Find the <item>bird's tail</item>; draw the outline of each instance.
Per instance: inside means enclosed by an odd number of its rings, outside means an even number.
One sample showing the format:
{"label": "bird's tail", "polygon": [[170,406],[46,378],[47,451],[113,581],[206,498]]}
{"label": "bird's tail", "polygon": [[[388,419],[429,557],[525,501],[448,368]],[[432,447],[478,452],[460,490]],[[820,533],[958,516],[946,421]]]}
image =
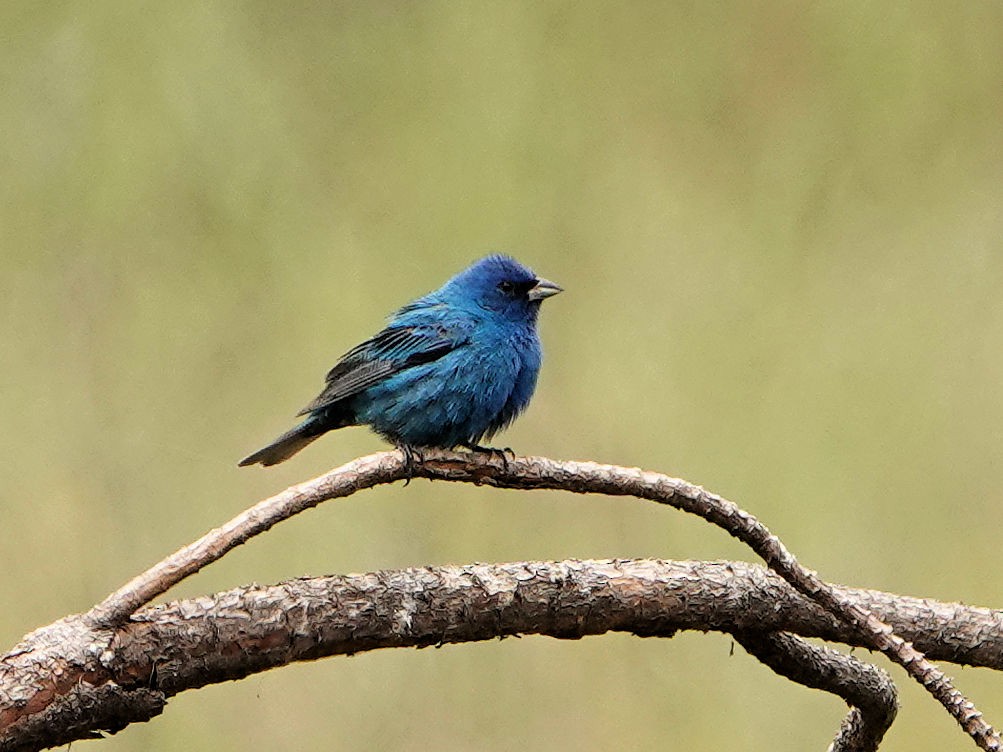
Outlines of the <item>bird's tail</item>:
{"label": "bird's tail", "polygon": [[268,445],[241,460],[237,465],[242,467],[259,463],[264,466],[275,465],[288,459],[324,433],[325,429],[320,429],[315,418],[310,417],[289,431],[280,436]]}

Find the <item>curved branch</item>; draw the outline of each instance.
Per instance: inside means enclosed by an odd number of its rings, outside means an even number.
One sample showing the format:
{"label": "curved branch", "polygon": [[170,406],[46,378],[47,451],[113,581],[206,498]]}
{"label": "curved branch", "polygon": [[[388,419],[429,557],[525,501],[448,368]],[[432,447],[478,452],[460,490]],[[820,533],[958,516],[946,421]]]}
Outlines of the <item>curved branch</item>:
{"label": "curved branch", "polygon": [[[410,569],[289,581],[271,586],[249,586],[208,596],[144,608],[115,631],[89,629],[81,617],[71,617],[28,636],[0,665],[0,750],[39,749],[154,716],[175,693],[300,661],[389,647],[420,647],[535,633],[569,640],[612,631],[666,637],[687,629],[733,633],[747,649],[780,673],[802,683],[838,694],[855,707],[835,749],[872,749],[894,714],[894,694],[878,671],[841,655],[770,633],[782,631],[838,639],[846,630],[837,620],[764,568],[738,562],[682,562],[643,560],[520,563]],[[989,665],[1003,665],[1003,626],[1000,612],[905,598],[879,592],[839,588],[841,598],[873,607],[902,634],[933,654],[970,663],[994,656]],[[952,638],[973,625],[987,644],[959,649]],[[19,694],[11,689],[26,677],[34,681]]]}
{"label": "curved branch", "polygon": [[[385,452],[360,458],[322,476],[293,487],[261,503],[142,573],[84,615],[66,618],[29,636],[0,662],[0,738],[13,739],[7,732],[53,712],[73,712],[72,702],[82,706],[100,704],[95,688],[125,692],[171,685],[164,675],[168,661],[147,662],[148,676],[122,668],[118,657],[125,643],[113,642],[143,621],[138,613],[130,624],[129,617],[155,597],[240,544],[285,519],[327,499],[348,496],[360,490],[414,476],[522,489],[560,489],[574,492],[637,496],[699,515],[750,546],[792,589],[813,603],[838,640],[884,651],[940,700],[981,748],[999,749],[999,738],[977,711],[924,656],[871,613],[874,605],[828,584],[803,567],[765,526],[730,502],[679,479],[640,470],[585,462],[560,462],[544,458],[524,458],[427,450],[412,467],[400,452]],[[626,628],[638,634],[669,634],[679,626],[670,622],[655,629],[631,621],[631,627],[607,625],[601,631]],[[132,701],[147,714],[158,712],[155,701],[133,694],[119,699],[125,707]],[[801,646],[770,639],[774,654],[796,654]],[[240,675],[274,665],[266,662],[232,668]],[[287,647],[284,662],[330,654],[328,647],[318,647],[319,652],[289,658]],[[536,630],[556,637],[580,636],[580,626],[570,631]],[[589,603],[588,612],[603,611],[609,604],[596,592],[599,603]],[[409,626],[409,609],[389,615]],[[735,627],[764,631],[764,623]],[[464,619],[477,616],[469,607],[463,609]],[[280,629],[263,642],[283,637]],[[863,720],[851,712],[851,726]],[[713,629],[717,627],[704,623],[694,628]],[[444,633],[436,633],[436,641],[445,640]],[[303,636],[298,634],[296,644],[303,645]],[[821,663],[833,662],[824,654]],[[521,626],[516,631],[535,631]]]}
{"label": "curved branch", "polygon": [[150,569],[104,600],[85,616],[95,627],[120,625],[131,613],[189,575],[224,555],[227,551],[285,519],[326,499],[344,497],[363,489],[411,477],[490,484],[497,487],[523,489],[551,489],[610,495],[628,495],[665,504],[698,515],[746,544],[794,588],[838,617],[870,647],[885,653],[934,696],[983,750],[1001,750],[1001,739],[970,700],[954,688],[947,676],[866,609],[844,599],[815,573],[801,566],[783,544],[761,522],[728,500],[685,481],[657,473],[590,462],[559,461],[538,457],[510,457],[426,449],[413,468],[400,451],[384,452],[357,459],[322,476],[293,487],[261,503]]}
{"label": "curved branch", "polygon": [[166,558],[131,580],[85,614],[86,621],[95,628],[110,628],[125,622],[132,613],[183,580],[219,559],[229,551],[280,522],[330,499],[349,496],[358,491],[407,478],[404,456],[399,452],[382,452],[357,459],[316,478],[290,487],[284,491],[259,503]]}
{"label": "curved branch", "polygon": [[839,695],[851,707],[829,752],[874,752],[897,714],[897,692],[889,676],[881,669],[826,647],[813,645],[796,636],[783,632],[737,631],[733,636],[748,652],[778,673],[800,684]]}

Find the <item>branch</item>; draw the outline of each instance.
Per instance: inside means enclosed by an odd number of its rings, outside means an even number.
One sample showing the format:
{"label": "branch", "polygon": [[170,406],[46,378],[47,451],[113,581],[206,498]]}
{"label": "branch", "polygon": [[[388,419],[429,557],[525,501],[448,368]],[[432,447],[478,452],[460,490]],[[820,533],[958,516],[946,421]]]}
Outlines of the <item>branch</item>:
{"label": "branch", "polygon": [[[880,676],[827,680],[823,665],[820,678],[791,672],[805,668],[806,660],[797,659],[792,670],[749,645],[747,635],[782,632],[839,640],[846,631],[840,622],[763,567],[737,562],[618,561],[540,562],[412,569],[288,581],[274,586],[248,586],[210,596],[144,608],[116,630],[92,630],[81,617],[70,617],[26,637],[0,664],[0,750],[35,749],[93,735],[97,729],[114,730],[157,714],[173,694],[300,661],[389,647],[420,647],[534,633],[568,640],[613,631],[668,638],[681,629],[733,633],[749,651],[789,678],[834,692],[878,721],[890,717],[895,695],[881,686]],[[1003,669],[1003,612],[902,597],[876,591],[839,588],[841,597],[865,606],[935,658]],[[866,694],[848,695],[840,686],[878,687]]]}
{"label": "branch", "polygon": [[181,580],[272,525],[326,499],[344,497],[363,489],[409,477],[481,483],[513,489],[551,489],[610,495],[629,495],[665,504],[698,515],[746,544],[793,587],[842,620],[866,645],[884,653],[927,689],[983,750],[1001,750],[1000,737],[973,704],[951,685],[950,680],[921,654],[865,609],[841,598],[834,589],[804,567],[763,524],[731,502],[690,483],[653,472],[589,462],[559,461],[537,457],[511,457],[429,450],[412,469],[398,450],[362,457],[324,475],[291,488],[263,502],[137,577],[87,614],[94,626],[113,626],[122,622],[135,610]]}
{"label": "branch", "polygon": [[[879,649],[901,665],[936,696],[983,749],[999,749],[999,739],[971,704],[953,688],[944,675],[846,591],[832,587],[804,568],[761,523],[728,501],[684,481],[634,469],[580,462],[559,462],[543,458],[509,458],[428,450],[423,459],[410,469],[399,452],[385,452],[361,458],[327,474],[291,488],[259,504],[141,574],[81,617],[71,617],[28,636],[0,665],[0,739],[9,738],[5,730],[50,711],[56,699],[79,693],[66,683],[78,666],[94,672],[95,686],[118,685],[118,675],[131,676],[117,663],[122,633],[138,628],[128,618],[138,609],[170,587],[276,523],[327,499],[347,496],[359,490],[410,476],[488,484],[508,488],[551,488],[577,492],[637,496],[698,514],[747,544],[796,591],[819,605],[842,641]],[[166,662],[154,662],[145,681],[163,689]],[[788,644],[771,638],[775,651],[797,651]],[[463,618],[476,619],[476,612],[463,610]],[[4,687],[19,687],[15,694],[3,694]],[[120,686],[135,687],[136,675]],[[262,668],[244,667],[240,675]],[[144,712],[156,712],[156,708],[146,704]],[[330,653],[306,654],[308,659]],[[209,607],[223,606],[210,599]],[[609,604],[600,599],[601,611]],[[435,641],[446,639],[441,631]]]}
{"label": "branch", "polygon": [[830,752],[871,752],[876,749],[897,714],[897,693],[890,677],[882,670],[826,647],[813,645],[798,637],[784,632],[739,631],[734,633],[735,638],[752,655],[770,667],[777,673],[805,686],[824,690],[841,696],[851,708],[830,748]]}
{"label": "branch", "polygon": [[[682,629],[731,633],[754,655],[792,680],[839,694],[858,711],[848,719],[864,727],[859,733],[872,744],[847,745],[835,749],[873,749],[894,714],[894,694],[882,672],[828,650],[805,645],[777,632],[838,639],[845,630],[834,618],[763,567],[736,562],[666,562],[650,560],[539,562],[411,569],[287,581],[273,586],[249,586],[213,595],[144,608],[118,629],[95,631],[85,626],[83,617],[71,617],[30,635],[0,663],[0,692],[7,710],[0,714],[0,750],[31,749],[60,744],[153,717],[176,693],[301,661],[391,647],[422,647],[536,633],[567,640],[616,631],[647,637],[670,637]],[[880,616],[932,654],[973,664],[985,657],[993,667],[1003,663],[1003,621],[999,612],[899,597],[882,592],[840,588],[841,598],[879,608]],[[952,637],[966,631],[983,635],[986,644],[959,648]],[[22,703],[12,703],[10,688],[20,680]]]}

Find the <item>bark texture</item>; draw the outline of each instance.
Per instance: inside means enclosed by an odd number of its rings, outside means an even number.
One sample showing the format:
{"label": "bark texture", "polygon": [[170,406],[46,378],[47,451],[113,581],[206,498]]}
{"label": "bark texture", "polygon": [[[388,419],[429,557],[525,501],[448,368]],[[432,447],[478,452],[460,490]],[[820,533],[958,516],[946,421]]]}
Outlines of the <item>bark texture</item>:
{"label": "bark texture", "polygon": [[[730,632],[752,654],[791,680],[838,694],[852,707],[831,749],[842,751],[876,749],[895,712],[895,690],[886,674],[851,657],[804,642],[797,635],[819,637],[885,652],[938,698],[982,749],[998,749],[999,738],[976,710],[925,657],[996,668],[1003,666],[1003,612],[833,586],[803,567],[759,521],[730,502],[684,481],[631,468],[544,459],[431,452],[410,468],[398,451],[367,456],[262,502],[139,575],[85,614],[71,616],[32,633],[0,660],[0,750],[41,749],[156,716],[172,694],[298,661],[387,647],[414,647],[536,633],[569,640],[614,630],[668,638],[681,629]],[[637,496],[700,515],[749,545],[772,569],[731,562],[601,561],[530,562],[416,569],[291,581],[268,587],[253,586],[154,607],[144,605],[176,583],[272,525],[316,504],[411,475],[516,488],[552,488],[584,493]]]}
{"label": "bark texture", "polygon": [[[642,560],[538,562],[411,569],[287,581],[273,586],[249,586],[203,597],[143,608],[115,629],[92,628],[79,616],[68,618],[26,637],[0,664],[0,750],[36,749],[115,730],[158,714],[170,696],[185,690],[237,678],[292,662],[390,647],[420,647],[536,633],[569,640],[614,630],[645,637],[669,637],[681,630],[730,632],[752,654],[792,680],[839,694],[858,711],[845,725],[866,725],[866,737],[878,741],[894,716],[895,693],[883,673],[849,657],[817,646],[791,644],[792,634],[836,640],[845,639],[845,626],[763,567],[737,562],[686,562]],[[841,597],[866,607],[932,658],[1003,669],[1003,612],[857,589],[839,588]],[[854,742],[834,749],[876,749]]]}

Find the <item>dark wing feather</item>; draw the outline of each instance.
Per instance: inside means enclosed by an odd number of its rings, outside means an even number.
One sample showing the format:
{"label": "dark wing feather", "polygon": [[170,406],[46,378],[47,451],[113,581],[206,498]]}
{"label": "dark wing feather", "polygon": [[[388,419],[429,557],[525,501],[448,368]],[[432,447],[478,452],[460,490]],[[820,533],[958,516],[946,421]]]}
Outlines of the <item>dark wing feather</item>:
{"label": "dark wing feather", "polygon": [[356,394],[402,371],[437,359],[462,345],[465,340],[462,332],[452,331],[445,325],[390,326],[346,353],[326,376],[327,384],[321,394],[299,412],[299,416],[312,412]]}

